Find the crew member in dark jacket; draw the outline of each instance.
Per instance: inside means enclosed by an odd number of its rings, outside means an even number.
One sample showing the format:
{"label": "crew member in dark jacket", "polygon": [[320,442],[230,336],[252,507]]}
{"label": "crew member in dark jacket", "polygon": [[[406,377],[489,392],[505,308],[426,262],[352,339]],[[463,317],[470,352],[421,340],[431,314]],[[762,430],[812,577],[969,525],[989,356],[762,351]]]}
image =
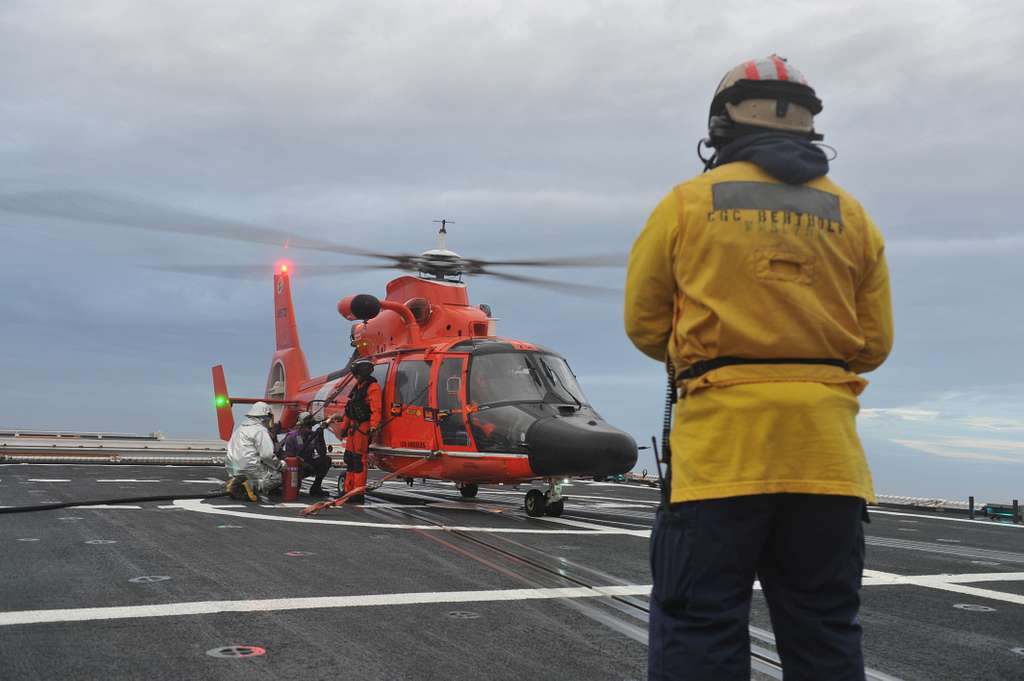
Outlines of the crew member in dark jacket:
{"label": "crew member in dark jacket", "polygon": [[303,412],[298,415],[295,426],[288,432],[278,449],[278,454],[281,458],[298,457],[302,462],[302,470],[301,477],[316,476],[309,490],[309,496],[329,496],[322,488],[322,481],[332,465],[328,455],[324,435],[324,423],[315,428],[315,420],[310,412]]}

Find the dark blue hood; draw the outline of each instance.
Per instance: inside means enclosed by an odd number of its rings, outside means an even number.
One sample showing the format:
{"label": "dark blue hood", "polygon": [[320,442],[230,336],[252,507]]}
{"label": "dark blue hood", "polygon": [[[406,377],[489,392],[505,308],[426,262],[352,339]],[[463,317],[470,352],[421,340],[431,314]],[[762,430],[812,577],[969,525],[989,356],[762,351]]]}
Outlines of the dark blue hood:
{"label": "dark blue hood", "polygon": [[827,156],[822,149],[803,138],[785,133],[770,132],[745,135],[727,144],[718,151],[715,167],[737,161],[750,161],[775,178],[787,184],[802,184],[828,173],[829,167]]}

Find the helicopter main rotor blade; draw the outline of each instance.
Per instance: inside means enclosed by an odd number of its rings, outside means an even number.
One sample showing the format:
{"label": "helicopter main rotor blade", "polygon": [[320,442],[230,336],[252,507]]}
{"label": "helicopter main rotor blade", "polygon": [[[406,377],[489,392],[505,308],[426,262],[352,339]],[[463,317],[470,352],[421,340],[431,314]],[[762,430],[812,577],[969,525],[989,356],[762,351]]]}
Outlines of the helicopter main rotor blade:
{"label": "helicopter main rotor blade", "polygon": [[29,215],[132,228],[218,238],[251,243],[256,243],[391,260],[398,260],[409,256],[377,253],[324,240],[299,236],[285,231],[205,215],[145,201],[76,190],[43,190],[0,196],[0,210]]}
{"label": "helicopter main rotor blade", "polygon": [[610,254],[587,256],[509,260],[466,259],[467,263],[476,268],[485,268],[493,266],[555,267],[612,267],[625,266],[626,258],[622,253]]}
{"label": "helicopter main rotor blade", "polygon": [[[275,267],[264,265],[185,265],[181,266],[173,265],[146,265],[145,269],[195,275],[235,279],[266,279],[275,272]],[[326,276],[353,272],[386,269],[393,269],[392,264],[380,264],[378,265],[292,265],[289,273],[299,278]]]}
{"label": "helicopter main rotor blade", "polygon": [[474,273],[514,282],[587,298],[611,300],[612,298],[622,300],[623,290],[603,286],[560,281],[546,279],[485,270],[482,270]]}

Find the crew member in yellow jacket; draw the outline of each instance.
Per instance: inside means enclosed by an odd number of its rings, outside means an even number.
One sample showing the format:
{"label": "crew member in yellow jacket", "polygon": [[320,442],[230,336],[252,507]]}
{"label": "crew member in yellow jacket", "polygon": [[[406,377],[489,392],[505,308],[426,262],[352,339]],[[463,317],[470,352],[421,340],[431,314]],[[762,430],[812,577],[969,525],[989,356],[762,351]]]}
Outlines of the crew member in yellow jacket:
{"label": "crew member in yellow jacket", "polygon": [[710,108],[706,172],[673,188],[654,210],[631,252],[625,293],[625,326],[630,339],[643,353],[672,367],[681,397],[671,433],[670,504],[660,512],[652,536],[652,596],[649,679],[750,679],[748,620],[753,581],[759,578],[767,599],[787,679],[864,679],[858,607],[864,548],[862,521],[875,492],[855,425],[859,395],[868,383],[859,375],[879,367],[892,348],[893,326],[883,237],[856,199],[826,177],[829,161],[818,145],[812,119],[823,106],[803,76],[783,59],[774,55],[740,64],[722,79]]}

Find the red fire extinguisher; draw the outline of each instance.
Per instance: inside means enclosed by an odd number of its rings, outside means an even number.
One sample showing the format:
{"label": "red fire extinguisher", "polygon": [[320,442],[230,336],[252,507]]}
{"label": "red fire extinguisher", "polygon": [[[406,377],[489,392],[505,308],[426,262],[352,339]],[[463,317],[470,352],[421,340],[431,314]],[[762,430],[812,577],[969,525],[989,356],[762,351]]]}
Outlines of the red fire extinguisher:
{"label": "red fire extinguisher", "polygon": [[282,502],[292,502],[297,500],[301,481],[300,470],[301,463],[299,457],[287,457],[285,460],[285,466],[282,472]]}

